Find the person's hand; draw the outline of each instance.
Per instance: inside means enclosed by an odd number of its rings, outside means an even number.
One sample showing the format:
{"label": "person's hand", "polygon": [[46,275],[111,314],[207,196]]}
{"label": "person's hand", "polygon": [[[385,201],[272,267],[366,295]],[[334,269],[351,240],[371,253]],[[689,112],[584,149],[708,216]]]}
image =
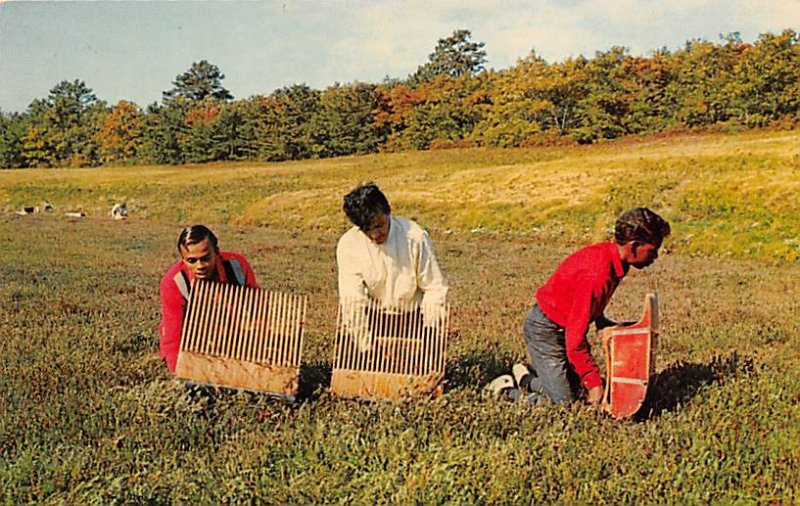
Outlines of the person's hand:
{"label": "person's hand", "polygon": [[592,388],[588,391],[586,399],[587,403],[595,405],[599,404],[602,400],[604,391],[602,386],[597,386]]}
{"label": "person's hand", "polygon": [[442,323],[446,316],[446,313],[443,305],[435,304],[427,304],[422,307],[423,321],[423,326],[429,328],[436,328]]}

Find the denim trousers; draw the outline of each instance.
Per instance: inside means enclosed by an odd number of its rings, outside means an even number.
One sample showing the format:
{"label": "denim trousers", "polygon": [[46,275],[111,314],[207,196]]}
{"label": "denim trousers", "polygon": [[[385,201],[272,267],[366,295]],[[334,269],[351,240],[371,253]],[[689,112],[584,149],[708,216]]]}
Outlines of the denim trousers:
{"label": "denim trousers", "polygon": [[565,329],[552,321],[542,312],[538,305],[534,305],[525,318],[523,326],[524,341],[533,368],[530,380],[524,388],[513,389],[508,393],[509,397],[516,401],[525,396],[528,402],[534,404],[540,401],[545,396],[556,404],[575,401],[576,393],[580,387],[580,380],[569,366],[566,352],[565,335]]}

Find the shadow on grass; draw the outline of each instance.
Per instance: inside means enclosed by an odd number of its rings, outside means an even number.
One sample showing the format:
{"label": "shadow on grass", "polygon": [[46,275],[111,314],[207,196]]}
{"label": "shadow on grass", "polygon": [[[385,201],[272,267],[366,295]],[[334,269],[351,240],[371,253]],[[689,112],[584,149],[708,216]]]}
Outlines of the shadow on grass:
{"label": "shadow on grass", "polygon": [[[634,417],[634,421],[644,421],[655,418],[666,412],[671,412],[694,397],[705,386],[723,383],[726,379],[754,372],[753,358],[743,358],[734,352],[726,357],[714,357],[709,364],[677,362],[653,376],[645,405]],[[509,366],[518,358],[511,353],[502,351],[495,345],[487,349],[473,351],[448,362],[446,370],[446,390],[481,387],[499,375],[510,373]],[[296,399],[281,398],[285,401],[312,401],[320,396],[331,385],[332,365],[328,362],[301,365],[299,388]],[[205,413],[213,412],[218,397],[233,393],[238,390],[189,383],[186,388],[190,398],[207,397]],[[265,394],[249,392],[255,398]]]}
{"label": "shadow on grass", "polygon": [[709,364],[690,363],[679,361],[671,365],[651,378],[651,384],[646,403],[633,419],[637,421],[645,421],[659,416],[665,412],[671,412],[694,397],[703,387],[722,383],[727,379],[740,375],[753,373],[754,367],[752,358],[742,358],[735,351],[726,357],[714,357]]}
{"label": "shadow on grass", "polygon": [[269,399],[298,407],[300,403],[318,398],[330,386],[331,378],[331,363],[318,363],[316,364],[301,364],[297,396],[291,397],[262,391],[258,391],[187,381],[183,383],[183,401],[191,405],[197,415],[212,420],[218,416],[218,405],[233,396],[246,395],[254,403]]}
{"label": "shadow on grass", "polygon": [[448,361],[446,369],[446,390],[453,390],[468,387],[481,387],[501,374],[510,374],[510,365],[518,361],[518,357],[507,352],[501,352],[497,346],[493,346],[487,349],[473,351],[465,355]]}
{"label": "shadow on grass", "polygon": [[330,387],[332,372],[332,364],[328,362],[311,364],[302,364],[300,370],[300,379],[297,400],[301,402],[315,399],[321,395],[324,391]]}

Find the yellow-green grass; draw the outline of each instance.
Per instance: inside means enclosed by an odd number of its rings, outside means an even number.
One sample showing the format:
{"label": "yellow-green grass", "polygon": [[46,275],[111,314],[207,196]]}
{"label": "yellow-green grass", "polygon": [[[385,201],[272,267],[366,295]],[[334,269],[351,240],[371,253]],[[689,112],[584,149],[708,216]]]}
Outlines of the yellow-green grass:
{"label": "yellow-green grass", "polygon": [[562,257],[579,244],[561,246],[526,238],[433,235],[442,266],[450,281],[456,314],[447,370],[448,388],[441,400],[370,404],[338,399],[328,393],[336,301],[334,252],[337,233],[298,233],[220,224],[221,245],[248,254],[263,286],[309,294],[311,299],[302,384],[305,400],[293,406],[246,394],[188,399],[182,388],[171,381],[157,354],[158,279],[176,258],[174,243],[179,224],[133,220],[117,223],[105,218],[70,220],[60,216],[6,216],[0,220],[0,496],[5,503],[290,503],[335,502],[357,503],[599,503],[797,502],[800,498],[800,340],[796,321],[800,310],[800,265],[776,266],[753,260],[719,260],[667,253],[650,269],[633,273],[621,285],[607,312],[616,318],[635,319],[647,290],[660,293],[662,330],[657,356],[658,378],[652,393],[652,413],[640,422],[615,422],[584,406],[529,406],[480,400],[479,386],[525,358],[520,325],[535,291]]}
{"label": "yellow-green grass", "polygon": [[[800,264],[738,242],[754,244],[761,234],[773,242],[796,226],[796,203],[783,192],[797,184],[797,134],[787,132],[657,140],[544,151],[445,151],[251,167],[246,166],[1,172],[0,183],[8,210],[47,199],[59,208],[54,214],[0,216],[0,503],[354,503],[797,503],[800,499],[800,282]],[[637,204],[643,194],[677,226],[665,252],[651,268],[629,274],[607,309],[612,318],[635,319],[646,291],[659,292],[662,328],[657,355],[657,378],[648,415],[638,422],[616,422],[583,405],[533,407],[481,400],[478,391],[485,382],[525,358],[520,325],[538,287],[567,253],[606,233],[617,210]],[[337,399],[328,392],[336,301],[335,244],[346,225],[338,206],[342,193],[356,181],[371,178],[384,185],[398,215],[415,216],[430,228],[456,311],[447,370],[447,392],[440,400],[369,404]],[[174,239],[187,221],[208,221],[220,236],[222,248],[245,252],[265,287],[309,294],[310,300],[302,381],[303,401],[293,406],[249,394],[188,397],[169,377],[157,354],[158,280],[177,256]],[[547,211],[532,203],[546,200],[559,181],[577,202]],[[129,220],[117,223],[104,215],[112,202],[125,198],[134,210]],[[497,207],[531,193],[531,208]],[[61,212],[82,207],[89,217],[69,220]],[[177,198],[183,191],[205,197],[200,204]],[[726,232],[736,239],[727,251],[719,247]],[[643,174],[631,169],[638,163],[650,168]],[[653,179],[662,191],[640,184]],[[200,175],[198,186],[182,187]]]}
{"label": "yellow-green grass", "polygon": [[785,131],[716,135],[662,137],[581,147],[516,150],[475,149],[388,154],[275,164],[215,164],[202,166],[0,171],[0,201],[7,212],[49,201],[60,211],[82,211],[93,216],[105,216],[114,202],[127,201],[134,217],[177,223],[203,222],[298,231],[340,231],[348,225],[340,209],[342,195],[359,181],[374,180],[385,189],[396,209],[431,229],[460,235],[477,233],[525,235],[562,243],[605,238],[616,215],[627,208],[645,204],[662,213],[674,224],[675,236],[669,248],[692,254],[787,261],[800,259],[800,200],[795,197],[800,187],[800,131]]}

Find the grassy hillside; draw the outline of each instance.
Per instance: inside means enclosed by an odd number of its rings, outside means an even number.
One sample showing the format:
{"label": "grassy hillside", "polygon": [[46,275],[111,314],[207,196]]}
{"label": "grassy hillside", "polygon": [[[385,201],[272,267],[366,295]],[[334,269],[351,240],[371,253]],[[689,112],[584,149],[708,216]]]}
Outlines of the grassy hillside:
{"label": "grassy hillside", "polygon": [[[785,260],[797,251],[797,202],[789,192],[800,181],[797,133],[655,140],[545,151],[447,151],[253,167],[207,167],[0,172],[0,188],[8,210],[47,199],[59,208],[56,214],[0,217],[0,503],[354,503],[797,503],[800,499],[800,332],[800,263]],[[608,309],[610,316],[636,319],[645,292],[658,290],[662,325],[652,406],[641,421],[616,422],[586,406],[528,406],[480,400],[479,386],[525,357],[520,326],[534,292],[566,254],[605,231],[617,210],[635,204],[651,204],[675,223],[675,235],[654,267],[627,276]],[[345,223],[338,208],[342,192],[367,177],[384,185],[398,215],[414,216],[430,227],[457,313],[448,362],[446,395],[437,400],[371,404],[338,399],[328,392],[336,301],[334,248]],[[250,258],[263,286],[310,295],[302,387],[304,400],[292,406],[248,393],[191,397],[169,377],[157,353],[158,279],[176,258],[174,239],[187,221],[208,221],[220,235],[222,248],[242,251]],[[127,222],[113,222],[104,215],[112,202],[125,198],[134,212]],[[63,217],[61,211],[83,208],[90,216],[76,221]],[[204,196],[200,202],[188,203],[185,194]]]}
{"label": "grassy hillside", "polygon": [[204,222],[299,231],[341,230],[347,225],[340,209],[342,195],[358,181],[373,179],[385,189],[395,208],[425,224],[429,229],[462,234],[471,232],[524,234],[547,240],[581,240],[602,238],[613,218],[627,208],[645,204],[663,213],[675,225],[676,235],[670,247],[684,253],[760,258],[780,261],[800,259],[800,199],[794,198],[800,189],[800,131],[673,137],[603,144],[589,147],[524,150],[455,150],[379,155],[293,163],[56,170],[0,171],[0,200],[7,211],[48,200],[62,210],[81,210],[93,216],[104,216],[114,202],[126,200],[135,217],[174,223]]}

